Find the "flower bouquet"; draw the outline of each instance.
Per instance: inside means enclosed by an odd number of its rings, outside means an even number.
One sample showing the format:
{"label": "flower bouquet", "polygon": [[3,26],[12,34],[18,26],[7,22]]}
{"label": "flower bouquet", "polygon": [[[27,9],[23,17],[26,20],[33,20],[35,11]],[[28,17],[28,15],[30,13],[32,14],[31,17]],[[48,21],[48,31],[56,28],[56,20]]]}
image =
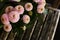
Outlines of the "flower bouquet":
{"label": "flower bouquet", "polygon": [[9,1],[5,0],[1,0],[0,3],[0,7],[1,5],[0,10],[0,29],[2,29],[6,32],[8,33],[12,31],[15,32],[17,32],[17,37],[19,34],[21,38],[21,34],[24,33],[22,32],[28,29],[32,26],[33,26],[37,19],[42,25],[43,21],[44,15],[46,15],[47,11],[46,7],[45,9],[46,1],[44,0],[7,0]]}

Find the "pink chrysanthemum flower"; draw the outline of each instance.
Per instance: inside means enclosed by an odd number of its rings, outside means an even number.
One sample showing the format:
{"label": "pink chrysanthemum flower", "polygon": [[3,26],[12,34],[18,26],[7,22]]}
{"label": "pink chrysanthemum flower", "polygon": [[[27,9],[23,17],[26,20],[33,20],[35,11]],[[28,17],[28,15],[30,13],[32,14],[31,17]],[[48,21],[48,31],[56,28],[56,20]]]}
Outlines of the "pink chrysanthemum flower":
{"label": "pink chrysanthemum flower", "polygon": [[5,10],[6,13],[8,13],[12,11],[13,9],[13,7],[11,6],[7,6]]}
{"label": "pink chrysanthemum flower", "polygon": [[33,8],[33,7],[32,3],[27,3],[25,4],[25,8],[27,11],[31,11]]}
{"label": "pink chrysanthemum flower", "polygon": [[43,13],[45,9],[43,5],[38,5],[37,8],[37,12],[39,13]]}
{"label": "pink chrysanthemum flower", "polygon": [[5,30],[3,31],[9,32],[13,29],[12,28],[11,24],[7,24],[9,25],[4,25],[3,29]]}
{"label": "pink chrysanthemum flower", "polygon": [[24,12],[24,7],[22,5],[18,5],[14,8],[20,13],[18,14],[23,14]]}
{"label": "pink chrysanthemum flower", "polygon": [[39,0],[39,2],[47,2],[44,0]]}
{"label": "pink chrysanthemum flower", "polygon": [[17,11],[12,11],[7,15],[9,16],[9,20],[13,23],[15,23],[19,21],[20,17]]}
{"label": "pink chrysanthemum flower", "polygon": [[24,15],[23,18],[23,22],[27,24],[30,22],[30,17],[28,15]]}
{"label": "pink chrysanthemum flower", "polygon": [[37,3],[41,0],[32,0]]}
{"label": "pink chrysanthemum flower", "polygon": [[22,0],[9,0],[11,1],[20,2]]}
{"label": "pink chrysanthemum flower", "polygon": [[46,1],[45,0],[41,0],[37,3],[40,5],[46,6],[44,5],[46,5]]}
{"label": "pink chrysanthemum flower", "polygon": [[1,20],[3,24],[10,24],[8,16],[5,12],[1,17]]}

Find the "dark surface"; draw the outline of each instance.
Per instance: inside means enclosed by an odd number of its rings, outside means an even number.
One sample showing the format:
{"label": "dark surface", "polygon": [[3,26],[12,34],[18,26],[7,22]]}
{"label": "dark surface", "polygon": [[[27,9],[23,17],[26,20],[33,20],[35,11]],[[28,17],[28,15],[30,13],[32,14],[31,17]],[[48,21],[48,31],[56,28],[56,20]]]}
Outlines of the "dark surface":
{"label": "dark surface", "polygon": [[55,0],[46,0],[47,3],[53,4]]}
{"label": "dark surface", "polygon": [[59,21],[56,32],[54,39],[55,40],[60,40],[60,18]]}
{"label": "dark surface", "polygon": [[[55,35],[54,40],[60,40],[60,18],[59,21],[57,28]],[[60,6],[57,8],[60,9]]]}

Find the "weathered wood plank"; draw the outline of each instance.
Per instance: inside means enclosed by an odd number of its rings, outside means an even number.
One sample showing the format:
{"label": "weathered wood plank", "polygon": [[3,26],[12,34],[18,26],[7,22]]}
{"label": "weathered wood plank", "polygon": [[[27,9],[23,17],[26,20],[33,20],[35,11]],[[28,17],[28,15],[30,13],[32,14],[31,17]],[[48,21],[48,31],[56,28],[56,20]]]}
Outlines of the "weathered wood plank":
{"label": "weathered wood plank", "polygon": [[[55,24],[53,25],[54,27],[53,31],[51,37],[52,35],[51,40],[55,39],[54,38],[54,37],[57,27],[59,20],[60,14],[60,10],[56,16],[55,15],[56,20],[55,18]],[[52,28],[51,27],[51,29],[52,29]]]}
{"label": "weathered wood plank", "polygon": [[45,15],[43,20],[43,24],[41,26],[39,30],[39,32],[37,36],[36,40],[38,40],[41,33],[43,27],[42,27],[47,17],[47,15]]}
{"label": "weathered wood plank", "polygon": [[0,37],[0,40],[6,40],[9,34],[10,33],[8,33],[4,31],[3,31]]}
{"label": "weathered wood plank", "polygon": [[39,40],[51,40],[52,38],[53,32],[54,34],[54,29],[57,29],[55,27],[57,19],[58,17],[59,19],[59,15],[57,11],[57,13],[53,12],[55,13],[49,13],[49,16],[47,18],[47,20],[46,20],[41,33]]}
{"label": "weathered wood plank", "polygon": [[34,23],[34,25],[33,25],[28,29],[26,31],[22,39],[23,40],[30,40],[31,37],[35,27],[37,22],[37,18]]}
{"label": "weathered wood plank", "polygon": [[14,40],[17,33],[18,32],[15,32],[11,31],[7,39],[8,40]]}
{"label": "weathered wood plank", "polygon": [[23,30],[22,29],[23,32],[18,34],[18,32],[14,40],[22,40],[24,35],[25,35],[26,29],[25,31]]}
{"label": "weathered wood plank", "polygon": [[39,21],[40,17],[39,16],[38,21],[33,33],[31,39],[29,40],[37,40],[39,35],[38,35],[40,30],[40,33],[42,29],[42,25],[46,17],[47,16],[45,14],[40,16],[43,17],[42,20],[42,23],[40,19]]}

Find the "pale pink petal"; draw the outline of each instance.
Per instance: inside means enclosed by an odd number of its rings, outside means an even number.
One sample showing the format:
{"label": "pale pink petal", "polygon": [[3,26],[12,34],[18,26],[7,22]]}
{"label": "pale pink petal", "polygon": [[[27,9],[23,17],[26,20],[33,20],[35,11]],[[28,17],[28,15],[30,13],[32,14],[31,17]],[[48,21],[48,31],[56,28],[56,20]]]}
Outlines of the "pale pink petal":
{"label": "pale pink petal", "polygon": [[11,24],[7,24],[9,25],[4,25],[3,29],[5,30],[3,31],[9,32],[13,29],[12,28]]}
{"label": "pale pink petal", "polygon": [[45,0],[41,0],[38,2],[47,2]]}
{"label": "pale pink petal", "polygon": [[37,3],[41,0],[32,0]]}
{"label": "pale pink petal", "polygon": [[8,16],[9,16],[9,20],[13,23],[15,23],[19,21],[20,17],[17,11],[11,11]]}
{"label": "pale pink petal", "polygon": [[46,6],[44,5],[46,5],[46,1],[41,1],[37,3],[40,5]]}
{"label": "pale pink petal", "polygon": [[23,14],[24,12],[24,7],[22,5],[18,5],[15,7],[15,11],[16,10],[20,13],[18,14]]}
{"label": "pale pink petal", "polygon": [[32,3],[27,3],[25,4],[25,8],[27,11],[31,11],[33,8],[33,7]]}
{"label": "pale pink petal", "polygon": [[8,16],[5,12],[1,17],[1,20],[3,24],[9,24],[10,23],[9,20]]}
{"label": "pale pink petal", "polygon": [[37,12],[39,13],[43,13],[45,9],[43,5],[38,5],[37,8]]}
{"label": "pale pink petal", "polygon": [[7,6],[5,10],[6,13],[8,13],[12,11],[13,9],[13,7],[11,6]]}
{"label": "pale pink petal", "polygon": [[24,15],[23,18],[23,22],[27,24],[30,22],[30,17],[28,15]]}

